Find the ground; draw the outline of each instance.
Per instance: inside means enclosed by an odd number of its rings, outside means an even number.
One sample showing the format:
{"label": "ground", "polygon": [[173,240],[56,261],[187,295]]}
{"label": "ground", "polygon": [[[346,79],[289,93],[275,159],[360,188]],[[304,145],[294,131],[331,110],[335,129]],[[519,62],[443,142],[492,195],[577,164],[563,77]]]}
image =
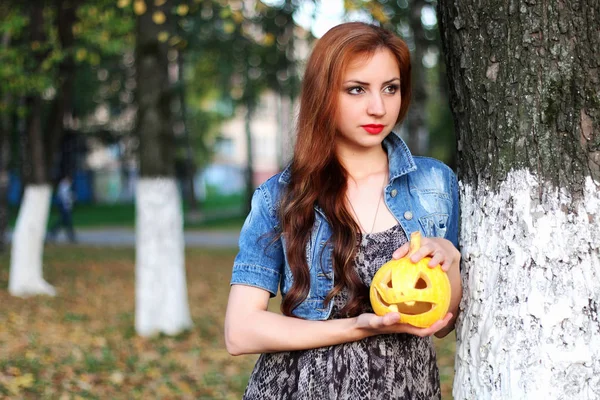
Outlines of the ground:
{"label": "ground", "polygon": [[[59,296],[22,299],[9,296],[7,290],[9,257],[5,254],[0,257],[0,398],[15,399],[129,399],[134,398],[191,399],[240,399],[256,356],[231,357],[225,350],[223,339],[223,320],[229,285],[230,270],[235,254],[234,250],[207,250],[199,248],[186,250],[186,259],[189,299],[194,326],[193,330],[174,338],[162,336],[150,339],[139,338],[134,331],[134,249],[114,249],[74,246],[48,246],[45,253],[44,274],[47,280],[57,288]],[[444,399],[450,399],[454,362],[454,334],[443,340],[436,340]]]}

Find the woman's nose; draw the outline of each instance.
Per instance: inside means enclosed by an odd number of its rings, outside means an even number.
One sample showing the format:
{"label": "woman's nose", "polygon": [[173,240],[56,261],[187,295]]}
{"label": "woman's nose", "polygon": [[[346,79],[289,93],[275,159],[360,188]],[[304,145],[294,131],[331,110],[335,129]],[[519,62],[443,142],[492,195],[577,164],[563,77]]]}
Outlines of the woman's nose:
{"label": "woman's nose", "polygon": [[381,95],[377,93],[372,95],[369,100],[367,111],[369,115],[378,116],[383,116],[386,114],[385,105],[383,99]]}

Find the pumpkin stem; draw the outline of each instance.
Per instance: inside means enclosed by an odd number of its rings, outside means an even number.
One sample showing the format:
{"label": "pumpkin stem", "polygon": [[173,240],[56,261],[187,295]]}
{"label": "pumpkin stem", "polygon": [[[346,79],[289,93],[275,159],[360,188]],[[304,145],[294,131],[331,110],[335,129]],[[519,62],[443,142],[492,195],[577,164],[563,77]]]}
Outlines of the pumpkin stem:
{"label": "pumpkin stem", "polygon": [[411,234],[410,239],[409,252],[408,257],[412,256],[421,246],[421,236],[420,231],[416,231]]}

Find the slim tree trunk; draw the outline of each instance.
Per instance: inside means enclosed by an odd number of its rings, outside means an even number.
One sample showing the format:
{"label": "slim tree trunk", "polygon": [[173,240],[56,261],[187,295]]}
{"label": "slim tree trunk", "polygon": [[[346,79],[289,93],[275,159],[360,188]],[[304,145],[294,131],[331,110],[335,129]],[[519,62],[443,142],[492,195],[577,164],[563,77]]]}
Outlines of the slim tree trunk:
{"label": "slim tree trunk", "polygon": [[[0,116],[0,253],[4,252],[6,244],[5,242],[6,232],[8,224],[8,189],[9,183],[8,158],[10,153],[8,148],[9,146],[9,138],[11,131],[10,119],[8,115],[4,114]],[[4,101],[9,101],[6,95]]]}
{"label": "slim tree trunk", "polygon": [[188,186],[188,201],[192,212],[198,212],[198,202],[196,197],[194,180],[196,169],[196,164],[194,158],[194,153],[191,142],[187,121],[187,109],[184,73],[185,63],[184,65],[183,51],[179,51],[177,60],[178,62],[178,91],[180,111],[180,121],[183,127],[184,140],[186,149],[186,174],[185,178]]}
{"label": "slim tree trunk", "polygon": [[459,152],[459,176],[461,183],[461,244],[464,291],[457,331],[458,338],[454,395],[455,399],[600,399],[600,183],[600,33],[600,3],[596,1],[504,2],[465,0],[459,2],[440,0],[438,10],[448,71],[452,110],[455,118]]}
{"label": "slim tree trunk", "polygon": [[410,2],[409,23],[412,33],[415,48],[412,53],[412,60],[413,64],[412,73],[412,89],[411,106],[406,121],[405,125],[407,129],[407,143],[413,153],[417,155],[423,155],[427,153],[428,141],[428,132],[425,120],[427,93],[425,85],[425,72],[422,60],[428,45],[428,41],[425,35],[425,30],[421,22],[422,9],[425,4],[425,0],[413,0]]}
{"label": "slim tree trunk", "polygon": [[245,174],[246,186],[246,191],[245,212],[250,212],[250,205],[253,193],[255,189],[254,182],[254,167],[253,142],[251,125],[253,114],[253,106],[249,100],[246,104],[245,124],[246,152],[247,162]]}
{"label": "slim tree trunk", "polygon": [[[22,136],[22,155],[21,176],[25,186],[24,194],[18,214],[12,242],[11,260],[9,280],[9,291],[12,295],[23,296],[40,294],[55,295],[55,289],[43,279],[42,268],[43,246],[50,204],[51,190],[47,175],[44,141],[42,130],[42,102],[38,93],[27,96],[25,103],[28,113],[25,130]],[[42,2],[36,2],[30,9],[30,28],[31,41],[40,43],[44,41],[45,37],[43,28],[44,22]],[[43,60],[44,56],[38,52],[35,56],[38,67]]]}
{"label": "slim tree trunk", "polygon": [[[59,66],[58,83],[58,89],[49,118],[49,133],[46,137],[46,147],[52,150],[46,160],[46,167],[47,171],[53,171],[62,155],[58,150],[64,135],[65,121],[71,119],[73,115],[73,89],[75,77],[75,63],[71,54],[75,39],[73,33],[73,27],[77,20],[76,15],[80,0],[55,0],[56,15],[55,24],[57,28],[59,41],[63,50],[67,54]],[[70,173],[74,171],[59,171],[59,175]],[[60,178],[60,176],[56,176],[52,178]]]}
{"label": "slim tree trunk", "polygon": [[[172,94],[168,73],[168,45],[159,39],[162,31],[171,32],[171,9],[173,1],[167,1],[159,7],[153,2],[146,2],[147,9],[137,20],[136,66],[138,111],[137,118],[137,133],[140,138],[140,168],[141,176],[136,187],[136,312],[135,327],[138,334],[148,336],[159,333],[176,334],[192,326],[188,303],[185,273],[183,223],[180,193],[174,175],[174,137],[171,112]],[[158,25],[152,20],[160,21],[160,12],[167,19]]]}
{"label": "slim tree trunk", "polygon": [[[0,114],[0,253],[5,251],[6,245],[5,241],[8,224],[8,197],[9,175],[8,167],[9,161],[9,138],[12,132],[11,116],[12,111],[5,111]],[[5,33],[2,38],[1,49],[6,49],[10,43],[10,33]],[[0,93],[3,103],[7,105],[12,103],[12,96],[5,93]]]}

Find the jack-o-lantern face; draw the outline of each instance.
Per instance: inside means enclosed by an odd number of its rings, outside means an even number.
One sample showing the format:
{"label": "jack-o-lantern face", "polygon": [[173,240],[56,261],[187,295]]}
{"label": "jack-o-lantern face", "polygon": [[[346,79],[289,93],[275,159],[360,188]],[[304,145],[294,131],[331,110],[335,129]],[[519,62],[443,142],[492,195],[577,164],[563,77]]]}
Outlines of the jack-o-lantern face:
{"label": "jack-o-lantern face", "polygon": [[447,275],[439,265],[433,268],[427,266],[431,258],[425,257],[417,263],[413,263],[409,258],[420,246],[420,233],[411,235],[410,253],[402,259],[389,261],[380,268],[373,278],[370,288],[370,299],[374,312],[378,315],[382,316],[390,312],[397,312],[401,314],[400,323],[406,323],[417,327],[426,328],[445,316],[449,308],[451,288]]}

